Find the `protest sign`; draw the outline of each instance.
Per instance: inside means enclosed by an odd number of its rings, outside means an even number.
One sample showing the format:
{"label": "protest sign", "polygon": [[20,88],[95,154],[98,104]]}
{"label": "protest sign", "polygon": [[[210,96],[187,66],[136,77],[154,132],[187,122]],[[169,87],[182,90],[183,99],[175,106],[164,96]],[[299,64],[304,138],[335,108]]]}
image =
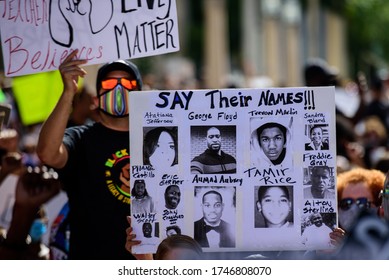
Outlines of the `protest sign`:
{"label": "protest sign", "polygon": [[[181,233],[194,237],[206,251],[300,250],[332,248],[328,234],[336,224],[337,203],[335,182],[336,174],[335,97],[334,87],[296,88],[240,89],[223,89],[130,92],[130,112],[131,192],[132,225],[138,239],[142,239],[142,244],[133,248],[134,253],[154,252],[160,241],[171,233],[171,226],[178,227]],[[146,222],[147,226],[146,234],[142,230]]]}
{"label": "protest sign", "polygon": [[[60,98],[63,88],[63,83],[59,71],[52,71],[48,72],[44,72],[35,74],[16,77],[13,78],[13,83],[12,87],[15,100],[18,105],[18,112],[20,116],[20,120],[24,126],[37,124],[45,121],[52,111]],[[79,85],[80,89],[83,85],[83,79],[79,79]]]}
{"label": "protest sign", "polygon": [[72,50],[79,49],[78,58],[85,59],[91,64],[98,64],[119,58],[130,59],[178,51],[179,49],[177,16],[175,0],[159,0],[125,1],[102,0],[86,1],[64,1],[58,0],[42,1],[23,1],[5,0],[0,2],[0,16],[1,36],[4,64],[4,71],[6,76],[16,76],[58,69],[60,64]]}

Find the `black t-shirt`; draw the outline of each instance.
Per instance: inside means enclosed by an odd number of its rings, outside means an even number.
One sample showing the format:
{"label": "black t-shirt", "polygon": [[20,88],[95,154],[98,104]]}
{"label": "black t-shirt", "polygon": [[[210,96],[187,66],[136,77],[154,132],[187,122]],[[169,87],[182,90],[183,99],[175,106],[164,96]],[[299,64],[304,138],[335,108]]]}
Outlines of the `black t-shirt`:
{"label": "black t-shirt", "polygon": [[128,226],[126,216],[130,214],[130,194],[128,182],[119,179],[121,175],[129,180],[129,132],[114,131],[98,123],[93,124],[68,128],[65,132],[64,143],[68,150],[69,156],[66,166],[60,170],[60,177],[63,182],[69,198],[70,245],[69,259],[105,259],[109,260],[124,259],[135,259],[132,255],[125,250],[126,234],[125,230]]}

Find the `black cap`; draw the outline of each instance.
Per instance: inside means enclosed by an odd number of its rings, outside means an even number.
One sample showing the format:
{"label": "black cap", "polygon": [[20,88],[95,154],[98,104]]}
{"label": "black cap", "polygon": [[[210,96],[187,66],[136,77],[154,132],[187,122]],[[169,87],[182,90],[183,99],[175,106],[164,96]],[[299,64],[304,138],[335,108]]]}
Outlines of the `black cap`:
{"label": "black cap", "polygon": [[329,66],[326,61],[320,58],[313,58],[309,60],[305,66],[304,70],[304,74],[305,80],[307,85],[313,85],[310,83],[315,83],[314,86],[326,86],[330,84],[316,84],[319,83],[332,83],[334,79],[338,76],[338,70],[334,67]]}
{"label": "black cap", "polygon": [[96,81],[96,93],[98,94],[100,90],[101,86],[101,81],[106,77],[108,73],[113,71],[120,70],[127,72],[134,76],[137,82],[138,88],[140,91],[142,88],[142,80],[141,75],[136,65],[133,63],[127,60],[123,60],[119,59],[105,64],[98,70]]}

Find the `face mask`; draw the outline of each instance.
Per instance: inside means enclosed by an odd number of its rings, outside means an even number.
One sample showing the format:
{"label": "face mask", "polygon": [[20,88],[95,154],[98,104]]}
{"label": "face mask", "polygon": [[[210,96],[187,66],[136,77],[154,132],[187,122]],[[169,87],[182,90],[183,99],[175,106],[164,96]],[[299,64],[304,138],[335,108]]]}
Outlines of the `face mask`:
{"label": "face mask", "polygon": [[110,116],[120,118],[129,116],[128,101],[128,94],[129,90],[125,89],[120,83],[114,88],[102,93],[99,97],[99,109]]}
{"label": "face mask", "polygon": [[357,219],[361,211],[361,209],[355,204],[354,204],[347,210],[345,210],[339,209],[339,213],[338,213],[340,228],[341,226],[344,230],[349,231],[352,227],[354,223]]}
{"label": "face mask", "polygon": [[46,233],[47,229],[47,227],[45,223],[38,219],[34,221],[31,227],[29,234],[31,238],[32,242],[37,242],[41,240],[42,236]]}

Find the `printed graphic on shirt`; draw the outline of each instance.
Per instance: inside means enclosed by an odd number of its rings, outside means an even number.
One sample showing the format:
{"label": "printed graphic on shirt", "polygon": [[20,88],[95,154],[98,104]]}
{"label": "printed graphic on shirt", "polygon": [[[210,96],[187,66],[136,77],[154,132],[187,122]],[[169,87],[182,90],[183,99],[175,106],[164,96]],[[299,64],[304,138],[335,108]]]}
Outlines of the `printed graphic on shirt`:
{"label": "printed graphic on shirt", "polygon": [[127,149],[123,149],[116,152],[106,161],[105,168],[106,168],[105,173],[106,183],[109,190],[118,200],[124,202],[122,203],[130,204],[130,190],[129,181],[130,177],[129,173],[130,165],[130,157]]}

